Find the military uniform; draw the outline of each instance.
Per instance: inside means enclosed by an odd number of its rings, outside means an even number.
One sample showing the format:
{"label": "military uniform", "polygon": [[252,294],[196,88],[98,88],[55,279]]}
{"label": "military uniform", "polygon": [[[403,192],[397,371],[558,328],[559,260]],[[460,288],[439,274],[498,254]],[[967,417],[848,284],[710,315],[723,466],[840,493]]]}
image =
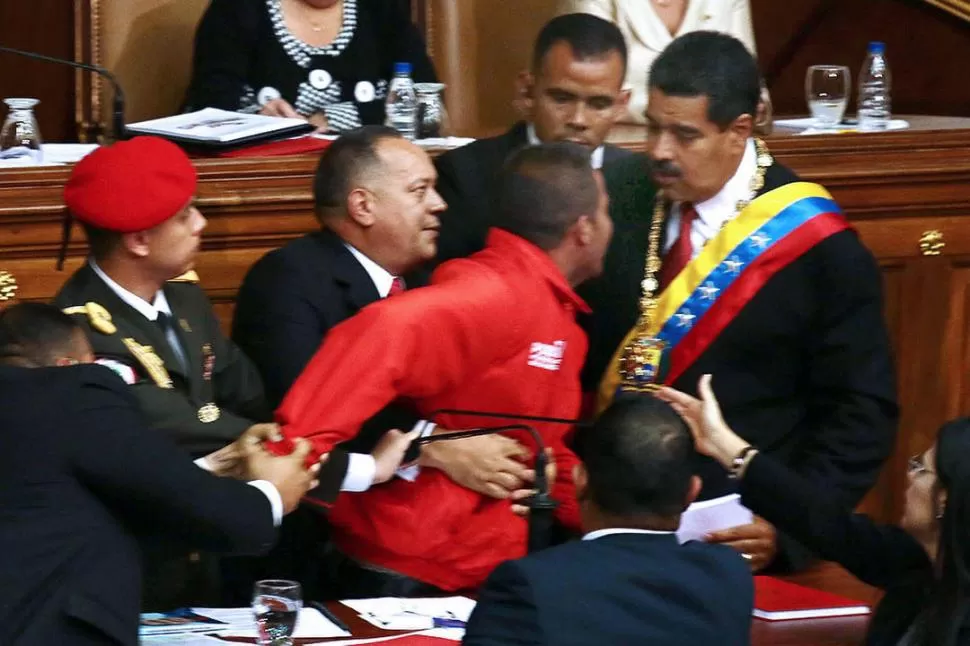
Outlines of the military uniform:
{"label": "military uniform", "polygon": [[71,314],[84,326],[99,362],[115,369],[131,386],[151,426],[167,433],[181,446],[197,458],[236,440],[253,422],[270,420],[271,412],[265,404],[261,380],[252,363],[221,331],[209,300],[192,278],[168,282],[163,290],[172,310],[172,321],[186,360],[185,368],[158,325],[126,303],[87,264],[77,271],[62,288],[54,302]]}

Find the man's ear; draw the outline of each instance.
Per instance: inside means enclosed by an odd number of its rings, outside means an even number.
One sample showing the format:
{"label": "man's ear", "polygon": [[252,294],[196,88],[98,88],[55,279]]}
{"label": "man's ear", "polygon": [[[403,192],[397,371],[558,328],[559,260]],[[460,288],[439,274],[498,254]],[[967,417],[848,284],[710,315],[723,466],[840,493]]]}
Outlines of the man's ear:
{"label": "man's ear", "polygon": [[628,88],[624,88],[620,93],[617,101],[614,106],[614,114],[613,121],[617,122],[623,119],[627,115],[629,104],[632,94],[632,89]]}
{"label": "man's ear", "polygon": [[581,246],[587,246],[591,244],[595,237],[595,225],[591,216],[587,215],[581,215],[574,224],[571,229]]}
{"label": "man's ear", "polygon": [[150,230],[131,233],[122,234],[121,239],[121,243],[127,252],[135,257],[142,258],[148,256],[150,252],[149,242],[150,236]]}
{"label": "man's ear", "polygon": [[696,500],[702,488],[703,482],[699,476],[693,475],[691,478],[687,496],[684,505],[685,509]]}
{"label": "man's ear", "polygon": [[728,128],[732,136],[734,147],[742,151],[747,144],[747,140],[753,135],[754,127],[754,117],[749,114],[742,114],[735,119]]}
{"label": "man's ear", "polygon": [[372,193],[366,189],[362,188],[354,188],[347,197],[347,212],[351,220],[360,226],[367,228],[373,225],[376,220],[374,197]]}
{"label": "man's ear", "polygon": [[535,91],[535,77],[529,70],[524,70],[519,72],[516,79],[515,98],[513,102],[516,109],[524,119],[531,120],[535,103],[534,89]]}
{"label": "man's ear", "polygon": [[582,463],[578,463],[573,468],[573,472],[572,474],[576,497],[578,501],[582,501],[586,499],[588,495],[588,473],[585,467]]}

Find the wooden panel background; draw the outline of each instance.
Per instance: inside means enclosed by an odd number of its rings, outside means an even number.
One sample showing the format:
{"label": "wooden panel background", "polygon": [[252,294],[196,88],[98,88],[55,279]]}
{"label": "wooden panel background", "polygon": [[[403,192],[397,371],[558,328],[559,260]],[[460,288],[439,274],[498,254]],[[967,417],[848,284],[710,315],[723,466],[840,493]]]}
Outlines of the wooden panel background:
{"label": "wooden panel background", "polygon": [[[856,77],[869,40],[885,40],[894,75],[893,106],[900,113],[970,115],[970,84],[966,84],[964,66],[959,63],[970,49],[970,23],[921,0],[751,0],[761,63],[770,81],[777,114],[805,112],[803,81],[805,68],[812,63],[846,64]],[[415,0],[415,17],[426,20],[439,72],[451,85],[447,96],[457,130],[470,134],[493,132],[505,127],[516,117],[511,104],[513,74],[524,64],[537,28],[553,13],[554,0]],[[74,139],[73,76],[70,70],[0,54],[0,96],[27,95],[42,99],[39,116],[44,137],[50,141],[66,141]],[[69,58],[73,50],[72,3],[67,0],[8,0],[0,3],[0,43]],[[129,34],[133,40],[126,46],[124,70],[128,75],[152,68],[152,61],[138,61],[138,40],[153,32],[146,23]],[[121,7],[136,0],[112,0]],[[158,79],[157,73],[146,72],[145,78]],[[195,6],[199,0],[183,0]]]}

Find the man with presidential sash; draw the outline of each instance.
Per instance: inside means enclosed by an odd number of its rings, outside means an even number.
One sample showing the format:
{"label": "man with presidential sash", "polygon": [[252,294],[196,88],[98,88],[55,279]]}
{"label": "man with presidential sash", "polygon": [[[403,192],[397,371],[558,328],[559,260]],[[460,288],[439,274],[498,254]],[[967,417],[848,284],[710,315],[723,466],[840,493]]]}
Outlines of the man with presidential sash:
{"label": "man with presidential sash", "polygon": [[[737,39],[713,32],[695,32],[676,39],[653,64],[649,86],[646,156],[618,163],[606,173],[616,231],[601,278],[582,291],[595,313],[586,323],[591,346],[584,376],[585,389],[596,392],[600,411],[621,391],[643,392],[665,383],[694,393],[700,374],[711,373],[726,398],[725,417],[753,445],[776,456],[819,484],[820,495],[836,495],[855,505],[872,485],[893,444],[897,418],[894,371],[883,314],[879,269],[825,188],[799,180],[790,170],[775,162],[765,144],[751,136],[760,91],[757,63]],[[712,534],[708,539],[737,547],[754,569],[800,569],[812,555],[757,517],[754,523]],[[703,499],[732,491],[728,473],[698,456],[698,470],[704,481]]]}

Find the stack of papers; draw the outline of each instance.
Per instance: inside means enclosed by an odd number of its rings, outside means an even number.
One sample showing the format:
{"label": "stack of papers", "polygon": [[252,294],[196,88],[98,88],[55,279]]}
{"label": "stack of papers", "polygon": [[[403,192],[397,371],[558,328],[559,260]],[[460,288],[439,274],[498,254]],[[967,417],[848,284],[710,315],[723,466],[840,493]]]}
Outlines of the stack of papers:
{"label": "stack of papers", "polygon": [[156,135],[179,141],[225,144],[249,140],[263,135],[271,136],[275,133],[281,135],[293,131],[313,130],[305,119],[276,117],[256,114],[249,114],[210,108],[194,112],[141,122],[128,125],[127,130],[135,134],[147,134]]}
{"label": "stack of papers", "polygon": [[386,643],[390,646],[448,646],[448,642],[461,642],[465,631],[458,629],[436,629],[402,634],[386,637],[321,642],[305,645],[308,646],[354,646],[366,644]]}
{"label": "stack of papers", "polygon": [[[773,125],[780,128],[795,129],[801,130],[800,135],[832,134],[853,133],[860,132],[857,121],[845,121],[836,128],[830,129],[823,129],[815,127],[815,120],[810,117],[805,118],[774,120]],[[898,119],[891,119],[887,129],[888,131],[908,129],[910,125],[906,120]]]}
{"label": "stack of papers", "polygon": [[[220,629],[218,635],[225,637],[238,637],[253,638],[257,636],[252,609],[248,608],[194,608],[200,614],[208,616],[228,624]],[[302,608],[299,612],[295,630],[292,637],[304,639],[310,638],[350,637],[350,633],[337,626],[321,613],[314,608]]]}
{"label": "stack of papers", "polygon": [[441,598],[424,598],[406,599],[390,597],[367,599],[346,600],[341,602],[356,611],[362,619],[375,626],[387,630],[421,630],[439,627],[462,627],[468,620],[475,606],[475,601],[466,597],[457,596]]}

